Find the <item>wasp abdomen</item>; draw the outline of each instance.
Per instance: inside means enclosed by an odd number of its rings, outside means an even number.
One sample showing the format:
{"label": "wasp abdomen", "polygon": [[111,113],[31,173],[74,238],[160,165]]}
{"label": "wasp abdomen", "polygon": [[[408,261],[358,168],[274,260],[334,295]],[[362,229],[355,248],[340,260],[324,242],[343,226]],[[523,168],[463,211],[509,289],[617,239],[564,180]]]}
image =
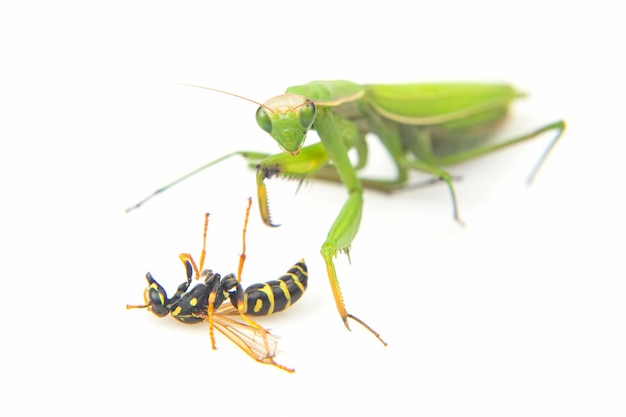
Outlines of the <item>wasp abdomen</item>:
{"label": "wasp abdomen", "polygon": [[[307,288],[308,280],[308,272],[306,264],[301,260],[290,268],[286,274],[277,279],[264,283],[254,284],[246,288],[244,295],[244,313],[249,315],[260,316],[267,315],[285,310],[301,298]],[[236,303],[232,298],[230,302]]]}

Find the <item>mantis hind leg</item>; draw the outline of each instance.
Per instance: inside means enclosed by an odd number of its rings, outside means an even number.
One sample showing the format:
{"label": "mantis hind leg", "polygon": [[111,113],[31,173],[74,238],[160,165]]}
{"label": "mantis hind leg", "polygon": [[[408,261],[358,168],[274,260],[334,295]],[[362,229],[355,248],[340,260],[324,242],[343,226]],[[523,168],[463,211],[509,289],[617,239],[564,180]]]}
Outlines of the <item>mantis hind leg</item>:
{"label": "mantis hind leg", "polygon": [[551,151],[555,146],[562,135],[566,126],[565,121],[560,120],[541,127],[531,132],[506,140],[472,149],[449,156],[437,158],[437,164],[442,166],[455,164],[494,152],[534,138],[546,132],[555,131],[556,134],[531,171],[527,180],[527,184],[531,184]]}
{"label": "mantis hind leg", "polygon": [[546,132],[552,131],[556,131],[556,134],[533,168],[527,180],[527,184],[531,184],[549,154],[563,134],[565,127],[565,121],[558,121],[539,128],[532,132],[515,137],[511,139],[483,146],[446,157],[440,157],[436,158],[433,164],[427,163],[423,163],[417,160],[407,162],[415,169],[424,172],[432,174],[446,182],[451,195],[455,220],[463,224],[458,215],[458,208],[456,196],[452,181],[452,176],[446,171],[438,167],[443,166],[451,165],[479,157],[534,138]]}
{"label": "mantis hind leg", "polygon": [[458,210],[458,206],[455,189],[453,183],[453,176],[447,171],[432,165],[418,161],[405,161],[406,164],[416,170],[429,174],[446,183],[451,197],[453,209],[453,217],[458,223],[463,224],[460,218]]}
{"label": "mantis hind leg", "polygon": [[[462,222],[459,215],[456,194],[453,184],[453,182],[459,178],[446,171],[430,165],[421,163],[418,161],[405,161],[404,165],[425,173],[433,175],[433,178],[421,182],[409,184],[408,181],[407,168],[402,168],[401,173],[398,178],[387,180],[383,179],[361,178],[361,183],[364,188],[371,189],[387,193],[393,193],[402,190],[420,188],[440,183],[442,181],[447,184],[452,199],[454,219],[461,224]],[[342,182],[334,167],[329,166],[325,166],[316,173],[315,178],[329,181]]]}

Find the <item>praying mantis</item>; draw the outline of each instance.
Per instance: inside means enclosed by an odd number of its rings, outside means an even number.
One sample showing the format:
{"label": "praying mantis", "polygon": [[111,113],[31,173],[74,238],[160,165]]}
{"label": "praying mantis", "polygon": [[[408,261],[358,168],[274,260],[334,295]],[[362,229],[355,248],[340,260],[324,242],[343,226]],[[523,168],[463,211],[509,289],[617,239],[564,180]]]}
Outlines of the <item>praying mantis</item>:
{"label": "praying mantis", "polygon": [[[509,139],[491,143],[486,141],[505,119],[511,103],[524,95],[508,84],[469,83],[391,84],[363,85],[343,80],[315,81],[302,85],[289,87],[284,94],[271,98],[263,104],[238,95],[209,87],[193,86],[234,96],[257,104],[256,121],[275,141],[283,152],[273,155],[258,152],[236,151],[212,161],[154,192],[126,211],[135,209],[156,195],[191,176],[232,156],[241,155],[257,170],[256,181],[261,218],[266,225],[275,227],[270,215],[265,181],[273,177],[304,179],[315,178],[340,182],[346,187],[347,197],[328,233],[321,250],[336,306],[344,325],[350,330],[349,319],[359,322],[386,345],[378,333],[346,309],[333,259],[340,253],[348,253],[359,229],[363,207],[363,192],[365,188],[389,192],[409,186],[409,171],[420,171],[446,183],[451,196],[454,218],[460,222],[453,178],[445,167],[476,158],[539,136],[547,132],[555,132],[554,136],[529,175],[528,182],[532,182],[541,166],[564,132],[566,123],[562,120],[547,124],[532,131]],[[393,179],[362,178],[357,173],[367,165],[369,155],[365,134],[376,135],[393,160],[397,174]],[[314,129],[320,138],[319,142],[304,146],[307,133]],[[350,160],[349,151],[355,151],[356,159]]]}

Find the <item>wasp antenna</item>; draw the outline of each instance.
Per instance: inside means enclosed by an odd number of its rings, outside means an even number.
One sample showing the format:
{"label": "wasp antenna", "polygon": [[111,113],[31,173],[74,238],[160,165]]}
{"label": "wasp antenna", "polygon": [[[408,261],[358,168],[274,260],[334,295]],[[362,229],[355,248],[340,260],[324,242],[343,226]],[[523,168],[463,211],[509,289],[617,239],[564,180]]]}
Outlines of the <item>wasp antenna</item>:
{"label": "wasp antenna", "polygon": [[172,83],[174,84],[192,87],[203,89],[228,95],[241,99],[251,102],[263,108],[272,113],[273,113],[273,110],[261,103],[241,95],[218,89],[199,85],[183,83]]}
{"label": "wasp antenna", "polygon": [[145,308],[150,307],[147,305],[126,305],[126,309],[133,309],[138,308],[136,309]]}
{"label": "wasp antenna", "polygon": [[204,268],[204,264],[206,255],[206,247],[207,233],[210,213],[205,213],[205,219],[203,233],[203,242],[201,254],[200,259],[200,270],[201,272]]}
{"label": "wasp antenna", "polygon": [[244,263],[246,259],[246,239],[247,227],[249,219],[249,215],[252,203],[252,198],[248,196],[247,202],[247,206],[245,214],[244,224],[242,234],[242,252],[240,255],[238,270],[237,277],[238,282],[241,282],[242,271],[243,269]]}

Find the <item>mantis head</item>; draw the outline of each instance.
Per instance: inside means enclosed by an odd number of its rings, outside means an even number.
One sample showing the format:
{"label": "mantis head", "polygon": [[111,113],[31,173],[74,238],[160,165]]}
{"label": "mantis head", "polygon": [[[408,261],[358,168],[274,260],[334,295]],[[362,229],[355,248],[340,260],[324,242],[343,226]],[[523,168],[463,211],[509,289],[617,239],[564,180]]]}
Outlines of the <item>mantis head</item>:
{"label": "mantis head", "polygon": [[256,118],[257,122],[262,129],[269,133],[283,151],[295,156],[299,153],[304,143],[308,130],[312,128],[316,115],[316,108],[314,103],[309,99],[302,95],[290,94],[284,94],[272,98],[259,107],[256,113]]}

